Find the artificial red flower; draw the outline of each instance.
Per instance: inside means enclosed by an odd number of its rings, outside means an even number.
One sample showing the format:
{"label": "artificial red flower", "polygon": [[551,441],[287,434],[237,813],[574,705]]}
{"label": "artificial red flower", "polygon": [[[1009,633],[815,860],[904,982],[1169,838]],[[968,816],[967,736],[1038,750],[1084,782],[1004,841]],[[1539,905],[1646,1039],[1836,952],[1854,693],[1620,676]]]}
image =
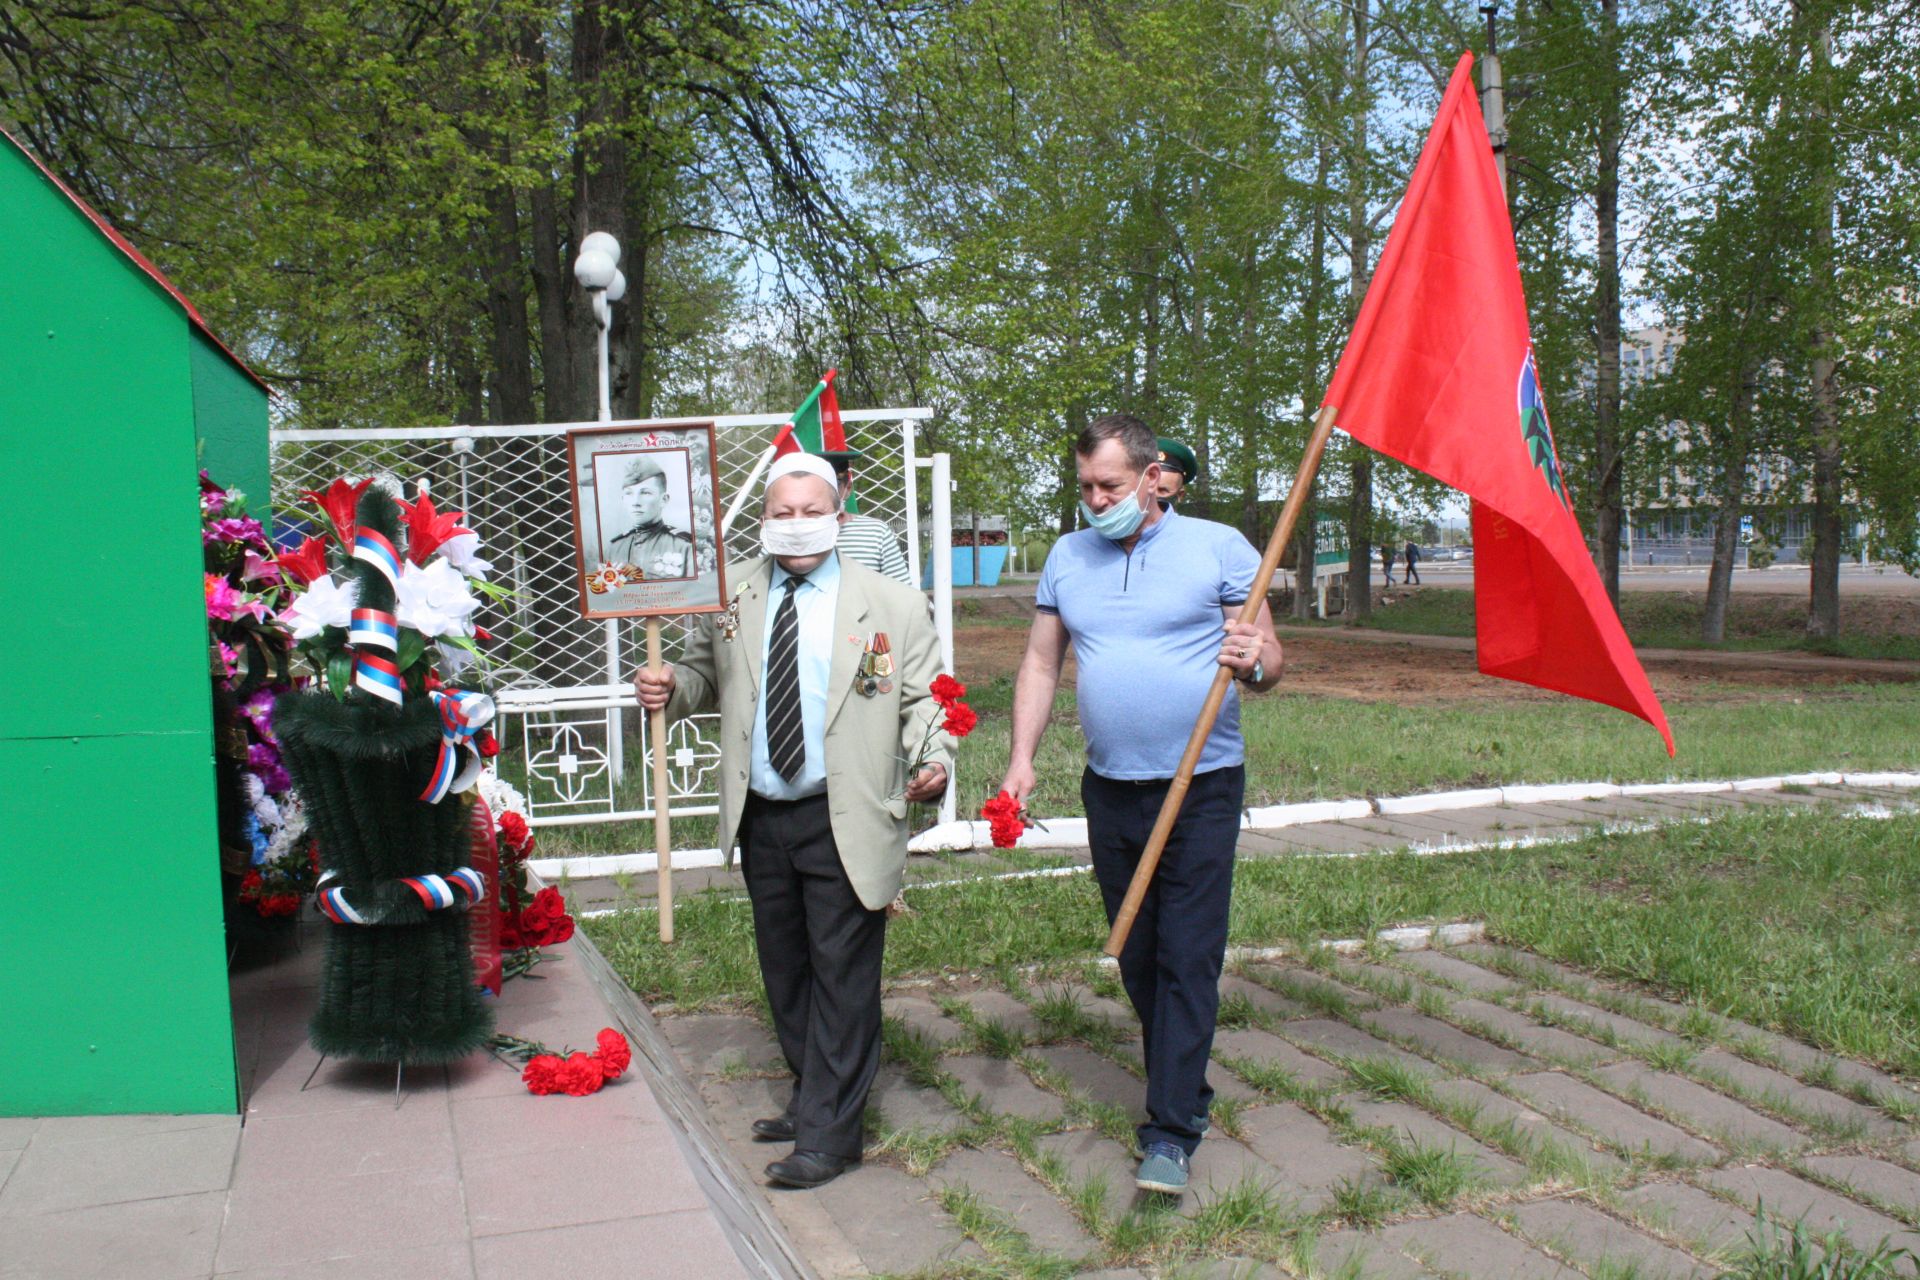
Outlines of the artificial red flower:
{"label": "artificial red flower", "polygon": [[1023,806],[1007,792],[1003,790],[982,806],[981,815],[989,820],[992,845],[997,848],[1010,848],[1015,846],[1027,826],[1022,817]]}
{"label": "artificial red flower", "polygon": [[403,499],[398,499],[398,505],[406,512],[408,532],[407,557],[417,566],[424,567],[435,551],[448,539],[470,532],[457,523],[464,518],[465,512],[436,512],[430,495],[423,493],[416,502],[410,504]]}
{"label": "artificial red flower", "polygon": [[977,714],[966,703],[957,701],[947,707],[942,728],[956,738],[966,738],[975,727],[978,719]]}
{"label": "artificial red flower", "polygon": [[477,642],[486,643],[493,641],[495,637],[483,627],[476,625],[474,631],[474,638]]}
{"label": "artificial red flower", "polygon": [[479,754],[484,758],[491,758],[499,755],[500,747],[497,738],[489,732],[482,732],[476,736],[476,743]]}
{"label": "artificial red flower", "polygon": [[930,692],[934,699],[944,707],[950,707],[966,695],[967,687],[950,674],[943,673],[934,679],[930,687]]}
{"label": "artificial red flower", "polygon": [[604,1078],[609,1081],[618,1078],[631,1063],[631,1049],[625,1037],[614,1028],[605,1028],[598,1033],[596,1057],[599,1061]]}
{"label": "artificial red flower", "polygon": [[526,819],[517,813],[506,811],[499,815],[498,823],[501,837],[511,850],[521,853],[524,845],[530,841],[531,833]]}
{"label": "artificial red flower", "polygon": [[585,1052],[575,1052],[568,1057],[559,1069],[559,1085],[568,1095],[577,1097],[586,1096],[598,1091],[604,1083],[606,1078],[599,1062]]}
{"label": "artificial red flower", "polygon": [[242,879],[239,889],[239,897],[250,900],[258,897],[263,885],[263,875],[256,869],[248,871]]}
{"label": "artificial red flower", "polygon": [[545,1096],[559,1091],[562,1086],[561,1081],[564,1064],[558,1056],[551,1054],[538,1054],[528,1061],[522,1073],[522,1079],[531,1094]]}
{"label": "artificial red flower", "polygon": [[357,532],[357,505],[362,494],[372,484],[372,476],[355,485],[350,485],[342,478],[336,478],[324,494],[313,491],[305,491],[302,496],[318,505],[327,516],[343,548],[350,552]]}
{"label": "artificial red flower", "polygon": [[261,916],[269,918],[295,915],[303,902],[301,896],[296,894],[279,894],[263,896],[257,904],[257,910]]}
{"label": "artificial red flower", "polygon": [[327,574],[328,570],[326,550],[327,540],[325,536],[316,537],[308,536],[297,550],[283,551],[275,558],[275,562],[286,576],[303,585],[310,583]]}

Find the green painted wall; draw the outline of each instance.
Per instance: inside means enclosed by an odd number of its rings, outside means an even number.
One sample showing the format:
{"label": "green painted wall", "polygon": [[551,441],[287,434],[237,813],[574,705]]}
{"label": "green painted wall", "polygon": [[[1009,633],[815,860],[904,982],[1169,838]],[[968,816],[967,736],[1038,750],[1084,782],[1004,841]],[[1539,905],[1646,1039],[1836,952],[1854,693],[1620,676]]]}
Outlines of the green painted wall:
{"label": "green painted wall", "polygon": [[245,374],[202,332],[190,328],[190,360],[195,427],[200,446],[201,465],[222,486],[241,489],[248,496],[251,512],[270,528],[267,392]]}
{"label": "green painted wall", "polygon": [[12,820],[0,848],[0,903],[11,926],[0,931],[0,1020],[10,1038],[0,1062],[0,1114],[233,1111],[237,1101],[216,846],[210,709],[197,500],[191,329],[184,313],[7,144],[0,147],[0,455],[6,459],[9,515],[0,527],[0,668],[8,677],[0,706],[0,774]]}

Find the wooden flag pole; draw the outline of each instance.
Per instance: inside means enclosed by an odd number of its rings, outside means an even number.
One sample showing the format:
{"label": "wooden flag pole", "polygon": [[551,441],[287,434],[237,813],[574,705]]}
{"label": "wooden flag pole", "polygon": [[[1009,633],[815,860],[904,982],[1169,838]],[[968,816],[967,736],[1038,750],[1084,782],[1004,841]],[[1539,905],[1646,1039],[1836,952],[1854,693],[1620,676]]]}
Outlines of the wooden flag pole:
{"label": "wooden flag pole", "polygon": [[[1225,665],[1218,669],[1183,756],[1104,947],[1104,954],[1117,958],[1122,951],[1183,803],[1201,755],[1234,674]],[[1324,404],[1317,414],[1301,464],[1238,619],[1242,623],[1254,623],[1267,597],[1271,581],[1297,522],[1333,429],[1336,409]],[[1312,567],[1302,565],[1310,584]]]}
{"label": "wooden flag pole", "polygon": [[[652,785],[658,881],[659,936],[662,943],[672,943],[674,939],[669,798],[667,767],[666,717],[664,708],[649,712],[649,733],[653,756]],[[663,672],[659,617],[648,617],[647,622],[647,659],[649,675],[660,676]]]}

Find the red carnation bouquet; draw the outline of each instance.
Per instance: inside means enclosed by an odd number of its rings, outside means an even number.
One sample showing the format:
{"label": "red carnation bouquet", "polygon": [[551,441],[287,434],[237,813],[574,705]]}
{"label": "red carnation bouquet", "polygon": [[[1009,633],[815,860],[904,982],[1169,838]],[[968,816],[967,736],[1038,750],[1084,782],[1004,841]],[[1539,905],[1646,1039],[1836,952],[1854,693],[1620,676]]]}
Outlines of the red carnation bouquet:
{"label": "red carnation bouquet", "polygon": [[967,691],[966,686],[950,674],[942,673],[932,681],[928,691],[944,713],[939,723],[930,723],[912,760],[908,762],[905,776],[910,780],[929,763],[934,735],[943,731],[958,739],[967,737],[977,725],[978,715],[963,700]]}
{"label": "red carnation bouquet", "polygon": [[981,815],[989,821],[992,845],[997,848],[1013,848],[1029,826],[1045,829],[1028,818],[1024,806],[1003,790],[982,806]]}
{"label": "red carnation bouquet", "polygon": [[588,1096],[622,1075],[631,1063],[631,1048],[624,1036],[614,1028],[603,1028],[596,1037],[596,1047],[592,1053],[565,1049],[556,1052],[537,1042],[506,1035],[496,1035],[489,1043],[489,1050],[511,1066],[516,1059],[522,1064],[521,1077],[530,1093],[540,1096],[562,1093],[575,1097]]}

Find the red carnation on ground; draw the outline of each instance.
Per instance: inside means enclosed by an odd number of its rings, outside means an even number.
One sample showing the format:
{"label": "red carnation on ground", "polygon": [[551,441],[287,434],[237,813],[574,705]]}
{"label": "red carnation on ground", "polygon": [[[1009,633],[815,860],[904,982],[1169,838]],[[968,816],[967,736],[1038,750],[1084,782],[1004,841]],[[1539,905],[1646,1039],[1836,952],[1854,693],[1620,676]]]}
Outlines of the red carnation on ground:
{"label": "red carnation on ground", "polygon": [[625,1037],[614,1028],[605,1028],[598,1032],[596,1057],[599,1061],[604,1079],[610,1081],[618,1078],[631,1063],[631,1049]]}
{"label": "red carnation on ground", "polygon": [[559,1078],[561,1089],[570,1096],[579,1097],[590,1095],[601,1088],[605,1079],[600,1063],[592,1056],[584,1052],[575,1052],[568,1057],[559,1069]]}
{"label": "red carnation on ground", "polygon": [[558,1056],[551,1054],[538,1054],[528,1061],[522,1073],[522,1079],[531,1094],[545,1096],[559,1091],[561,1087],[561,1075],[564,1065]]}
{"label": "red carnation on ground", "polygon": [[1011,848],[1015,846],[1028,825],[1023,818],[1024,807],[1007,792],[1003,790],[982,806],[981,815],[989,821],[992,844],[997,848]]}
{"label": "red carnation on ground", "polygon": [[357,505],[362,494],[372,484],[372,476],[355,485],[350,485],[342,478],[336,478],[325,492],[305,491],[302,496],[320,507],[327,517],[343,548],[350,553],[357,531]]}

